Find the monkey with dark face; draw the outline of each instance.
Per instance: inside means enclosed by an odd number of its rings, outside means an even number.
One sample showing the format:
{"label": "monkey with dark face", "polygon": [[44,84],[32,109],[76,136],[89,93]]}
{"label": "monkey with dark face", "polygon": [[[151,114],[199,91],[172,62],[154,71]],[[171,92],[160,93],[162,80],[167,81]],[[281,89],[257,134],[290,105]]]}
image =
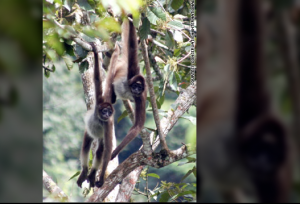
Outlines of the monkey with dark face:
{"label": "monkey with dark face", "polygon": [[140,68],[138,64],[138,48],[137,35],[133,23],[125,19],[122,26],[122,49],[121,56],[116,62],[111,59],[111,63],[116,63],[113,69],[109,69],[108,72],[109,80],[107,80],[107,83],[112,83],[113,85],[112,103],[115,103],[117,98],[124,100],[128,99],[135,102],[135,121],[133,125],[123,140],[115,150],[113,151],[111,159],[112,159],[131,141],[140,133],[142,129],[145,122],[146,116],[145,108],[147,95],[146,88],[146,82],[144,78],[140,73]]}
{"label": "monkey with dark face", "polygon": [[262,1],[256,0],[244,0],[239,2],[238,27],[239,50],[238,73],[239,78],[238,85],[239,85],[237,103],[237,116],[236,121],[238,133],[239,148],[241,155],[241,160],[244,164],[255,189],[259,202],[288,202],[288,195],[290,188],[291,176],[289,159],[290,155],[288,141],[288,137],[284,123],[272,113],[271,104],[271,97],[266,85],[267,80],[266,71],[264,64],[264,51],[263,47],[264,37],[264,31],[262,7]]}
{"label": "monkey with dark face", "polygon": [[259,196],[261,202],[286,202],[288,195],[285,186],[289,179],[281,177],[282,172],[287,170],[288,148],[285,129],[281,121],[273,115],[266,115],[255,120],[247,126],[244,129],[240,135],[240,150],[243,161],[253,181],[254,186],[257,190],[258,198]]}
{"label": "monkey with dark face", "polygon": [[[88,179],[91,187],[97,186],[99,188],[103,185],[105,172],[109,161],[110,161],[112,151],[113,127],[114,118],[113,116],[114,110],[111,103],[112,95],[112,84],[107,82],[103,94],[100,72],[97,49],[95,44],[91,43],[93,48],[94,56],[94,73],[95,95],[95,103],[93,108],[86,113],[85,119],[86,131],[85,131],[83,143],[81,151],[81,156],[82,170],[80,175],[77,181],[78,186],[81,187],[84,180]],[[88,161],[90,148],[92,143],[93,139],[98,139],[98,145],[91,169],[88,176]],[[119,54],[119,49],[117,45],[112,56],[112,62],[110,65],[110,69],[114,66]],[[95,178],[96,172],[100,166],[102,162],[102,167],[99,181],[95,182]]]}

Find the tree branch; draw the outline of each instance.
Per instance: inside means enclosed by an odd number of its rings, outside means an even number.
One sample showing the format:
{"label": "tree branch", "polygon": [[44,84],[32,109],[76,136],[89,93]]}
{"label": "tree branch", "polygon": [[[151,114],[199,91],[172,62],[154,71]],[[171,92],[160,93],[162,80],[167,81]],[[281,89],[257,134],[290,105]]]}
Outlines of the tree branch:
{"label": "tree branch", "polygon": [[164,138],[164,135],[161,129],[160,124],[160,120],[156,102],[155,94],[153,86],[152,78],[149,60],[148,56],[148,52],[145,41],[144,39],[141,43],[142,47],[142,52],[145,63],[145,65],[147,76],[148,87],[150,95],[150,97],[154,118],[160,139],[160,142],[162,146],[162,148],[168,151],[168,147]]}
{"label": "tree branch", "polygon": [[48,192],[53,195],[55,199],[59,200],[61,202],[67,202],[69,201],[68,197],[60,188],[52,179],[43,169],[43,184],[45,188],[46,188]]}
{"label": "tree branch", "polygon": [[[97,202],[102,201],[109,192],[125,177],[132,171],[141,171],[143,165],[149,165],[158,168],[162,167],[186,157],[194,152],[187,152],[186,147],[182,145],[182,147],[174,151],[170,151],[166,158],[164,152],[154,153],[148,157],[140,150],[134,153],[130,156],[123,162],[109,175],[104,184],[102,188],[99,189],[90,197],[89,202]],[[174,103],[177,107],[174,111],[172,108],[168,111],[168,115],[161,120],[161,126],[163,127],[163,131],[167,136],[167,134],[177,122],[180,116],[182,116],[185,112],[193,103],[196,97],[195,95],[196,91],[196,86],[190,86],[179,95],[178,99]],[[159,145],[160,140],[158,139],[155,146],[153,144],[152,148],[154,149]],[[139,173],[134,174],[136,179],[138,177]],[[153,158],[157,163],[150,162]],[[130,180],[135,184],[136,180]],[[135,187],[131,184],[131,188]],[[137,170],[136,168],[141,168]]]}
{"label": "tree branch", "polygon": [[146,157],[140,150],[137,152],[131,155],[113,171],[110,175],[105,181],[104,185],[89,198],[88,202],[101,202],[108,194],[113,187],[120,182],[131,172],[135,170],[138,167],[142,165],[147,165],[151,166],[155,168],[161,168],[182,159],[192,154],[188,152],[185,145],[180,148],[176,150],[170,151],[166,158],[164,151],[162,151],[157,153],[153,153],[151,157]]}

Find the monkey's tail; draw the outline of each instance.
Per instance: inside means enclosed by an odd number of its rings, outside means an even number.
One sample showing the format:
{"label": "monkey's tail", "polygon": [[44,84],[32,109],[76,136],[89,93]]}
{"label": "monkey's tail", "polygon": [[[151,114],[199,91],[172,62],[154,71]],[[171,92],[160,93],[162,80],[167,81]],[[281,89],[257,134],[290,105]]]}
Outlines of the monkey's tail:
{"label": "monkey's tail", "polygon": [[116,70],[116,65],[117,63],[120,50],[119,51],[119,47],[116,43],[115,48],[115,49],[113,53],[111,58],[110,63],[108,70],[108,74],[106,78],[106,85],[104,93],[104,97],[106,102],[112,103],[113,87],[113,82]]}

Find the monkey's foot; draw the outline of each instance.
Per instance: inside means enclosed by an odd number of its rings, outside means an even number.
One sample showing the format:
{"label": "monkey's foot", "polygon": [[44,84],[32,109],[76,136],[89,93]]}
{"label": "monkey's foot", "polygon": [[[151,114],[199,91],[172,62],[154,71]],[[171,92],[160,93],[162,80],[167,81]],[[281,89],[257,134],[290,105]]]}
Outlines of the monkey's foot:
{"label": "monkey's foot", "polygon": [[95,184],[97,188],[101,188],[102,187],[104,183],[104,179],[100,179],[102,180],[96,182]]}
{"label": "monkey's foot", "polygon": [[94,187],[95,186],[95,182],[96,170],[94,169],[93,168],[88,176],[88,179],[90,183],[90,187]]}
{"label": "monkey's foot", "polygon": [[83,168],[79,177],[77,180],[77,185],[81,188],[82,188],[82,184],[87,178],[88,171],[88,167],[83,167]]}

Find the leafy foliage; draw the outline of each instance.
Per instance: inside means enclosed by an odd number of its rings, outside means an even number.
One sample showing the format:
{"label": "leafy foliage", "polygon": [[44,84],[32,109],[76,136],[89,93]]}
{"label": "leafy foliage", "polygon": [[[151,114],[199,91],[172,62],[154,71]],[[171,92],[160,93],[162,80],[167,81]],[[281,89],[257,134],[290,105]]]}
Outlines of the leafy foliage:
{"label": "leafy foliage", "polygon": [[[71,83],[68,73],[74,77],[74,68],[78,75],[82,73],[89,67],[88,52],[74,41],[75,36],[87,42],[91,42],[97,39],[107,43],[108,47],[112,48],[115,41],[120,39],[121,23],[118,18],[112,17],[117,15],[123,17],[128,13],[132,13],[134,23],[138,31],[139,40],[146,40],[149,50],[153,76],[156,99],[160,115],[165,117],[170,107],[174,110],[177,108],[174,102],[178,96],[181,89],[185,89],[189,85],[190,77],[189,73],[191,64],[189,59],[190,47],[190,41],[188,12],[189,4],[185,1],[164,1],[118,0],[109,2],[111,11],[108,7],[108,2],[104,0],[77,1],[73,0],[44,0],[43,13],[43,63],[45,80],[50,80],[44,86],[45,99],[43,104],[55,103],[59,101],[66,101],[70,99],[64,96],[64,92],[68,93],[67,86],[60,92],[57,87]],[[62,169],[50,166],[65,162],[67,166],[66,156],[72,163],[72,173],[68,170],[68,174],[61,182],[68,180],[73,183],[78,174],[74,167],[74,161],[78,161],[79,149],[84,125],[78,115],[85,113],[85,107],[82,100],[80,105],[74,103],[74,107],[82,107],[71,111],[66,107],[52,112],[44,109],[44,132],[45,142],[44,163],[46,169],[56,175],[63,175]],[[160,185],[147,192],[153,200],[172,201],[195,200],[195,185],[187,183],[164,182],[168,176],[162,168],[159,175],[153,172],[141,174],[142,180],[150,178],[149,182],[150,186],[159,179],[161,179]],[[195,126],[195,108],[190,112],[181,117],[188,120],[180,120],[169,135],[173,140],[168,144],[171,149],[178,148],[182,141],[182,137],[188,129]],[[116,135],[122,139],[130,125],[127,111],[116,107]],[[137,137],[119,156],[120,162],[140,146],[141,141]],[[195,165],[175,173],[174,180],[181,178],[194,182],[195,178],[191,179],[190,174],[195,170]],[[157,132],[152,116],[150,99],[148,96],[146,130]],[[66,111],[70,114],[68,119],[61,120]],[[77,74],[76,83],[76,87],[82,87]],[[72,148],[65,144],[72,138],[73,143]],[[76,121],[77,126],[70,124],[71,117]],[[143,60],[141,60],[141,70],[145,72]],[[78,148],[70,153],[70,149]],[[59,144],[64,143],[63,149]],[[186,163],[190,165],[194,161]],[[172,171],[169,167],[168,172]],[[78,196],[77,192],[73,193]]]}

